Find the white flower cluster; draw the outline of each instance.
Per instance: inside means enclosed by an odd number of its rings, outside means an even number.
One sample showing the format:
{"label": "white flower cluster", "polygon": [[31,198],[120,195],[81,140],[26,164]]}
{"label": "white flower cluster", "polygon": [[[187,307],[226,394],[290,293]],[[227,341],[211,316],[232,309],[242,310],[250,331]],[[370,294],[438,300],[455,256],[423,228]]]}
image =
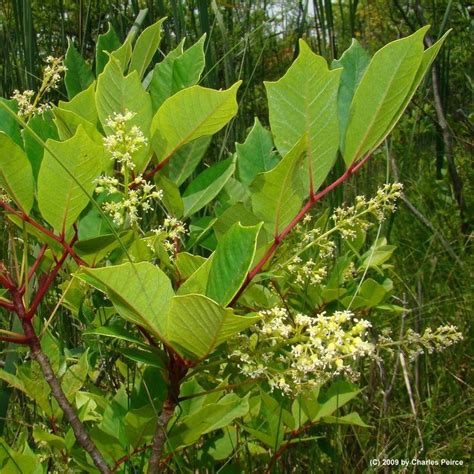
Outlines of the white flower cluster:
{"label": "white flower cluster", "polygon": [[457,327],[453,325],[438,326],[433,332],[433,328],[426,328],[422,335],[410,329],[406,332],[406,341],[405,343],[408,348],[409,353],[409,357],[412,361],[418,356],[422,354],[426,351],[430,354],[434,352],[440,352],[452,345],[459,342],[463,339],[462,333],[458,331]]}
{"label": "white flower cluster", "polygon": [[0,186],[0,200],[6,203],[10,203],[11,202],[11,198],[10,197],[3,187]]}
{"label": "white flower cluster", "polygon": [[[295,230],[296,240],[293,250],[295,254],[287,263],[283,265],[284,269],[291,274],[295,282],[300,285],[310,284],[314,285],[321,284],[327,275],[327,263],[333,256],[336,246],[334,242],[328,239],[326,235],[322,235],[320,228],[307,229],[304,225],[312,221],[309,215],[304,218],[302,223],[297,226]],[[317,250],[317,255],[304,259],[304,251],[314,246]]]}
{"label": "white flower cluster", "polygon": [[327,267],[319,265],[311,258],[304,262],[299,256],[294,256],[286,267],[289,272],[295,276],[295,282],[302,285],[308,283],[316,285],[316,284],[320,284],[327,275]]}
{"label": "white flower cluster", "polygon": [[168,253],[170,259],[173,259],[176,251],[177,244],[188,232],[184,223],[178,219],[171,216],[169,216],[164,219],[163,224],[158,227],[159,228],[153,230],[156,236],[161,238],[165,249]]}
{"label": "white flower cluster", "polygon": [[35,114],[40,114],[51,108],[51,104],[47,103],[39,104],[45,93],[57,88],[61,79],[61,76],[67,69],[63,62],[63,58],[56,58],[52,56],[48,56],[46,59],[47,66],[44,68],[42,82],[37,94],[32,90],[26,90],[22,92],[18,90],[14,90],[11,98],[17,101],[18,107],[18,116],[26,119]]}
{"label": "white flower cluster", "polygon": [[106,120],[106,125],[111,129],[112,133],[108,135],[104,138],[104,145],[106,149],[111,155],[111,159],[117,162],[121,165],[121,173],[123,174],[128,170],[132,170],[136,167],[132,157],[139,149],[147,144],[147,140],[138,126],[134,125],[129,128],[128,123],[136,114],[127,110],[123,113],[115,113]]}
{"label": "white flower cluster", "polygon": [[33,90],[25,90],[21,94],[19,90],[15,89],[11,98],[17,101],[18,111],[18,117],[28,117],[38,111],[37,110],[35,105],[33,105],[32,100],[35,94]]}
{"label": "white flower cluster", "polygon": [[61,79],[61,75],[67,71],[67,67],[65,66],[62,58],[57,58],[49,55],[46,59],[47,66],[44,68],[43,75],[43,83],[45,86],[45,92],[57,88]]}
{"label": "white flower cluster", "polygon": [[102,205],[103,210],[112,217],[114,224],[121,226],[127,221],[131,225],[137,224],[141,219],[140,212],[147,212],[153,209],[153,201],[160,201],[163,197],[163,191],[156,189],[155,185],[147,182],[140,174],[132,180],[131,176],[135,167],[133,156],[142,146],[146,145],[147,141],[140,129],[136,126],[129,127],[128,122],[136,115],[127,109],[124,113],[115,113],[107,118],[106,125],[114,132],[104,138],[104,147],[111,155],[111,159],[120,164],[119,177],[103,175],[95,180],[96,187],[95,192],[100,193],[105,192],[109,195],[122,194],[121,200],[113,199],[109,200]]}
{"label": "white flower cluster", "polygon": [[367,230],[372,224],[367,218],[370,213],[380,222],[384,220],[386,214],[395,212],[396,208],[396,202],[401,195],[403,187],[402,183],[390,183],[378,188],[375,197],[368,200],[363,196],[357,196],[353,206],[343,207],[337,207],[331,217],[335,226],[343,238],[350,239],[355,239],[357,229]]}
{"label": "white flower cluster", "polygon": [[405,352],[411,361],[415,360],[419,356],[425,353],[431,354],[435,352],[440,352],[457,343],[463,340],[463,335],[455,325],[443,325],[433,329],[429,327],[421,334],[409,328],[399,341],[392,338],[392,330],[389,328],[384,328],[378,337],[377,343],[377,347],[387,353],[393,355],[397,347]]}
{"label": "white flower cluster", "polygon": [[368,329],[371,325],[368,321],[356,319],[351,311],[337,311],[330,316],[324,312],[315,317],[299,313],[292,317],[284,307],[259,312],[263,320],[254,327],[252,336],[240,335],[236,338],[237,347],[229,357],[236,362],[240,371],[244,376],[252,378],[265,378],[268,382],[271,390],[277,389],[288,395],[297,393],[303,390],[323,383],[341,373],[351,376],[356,375],[352,367],[353,361],[364,356],[371,356],[374,352],[374,347],[366,338]]}
{"label": "white flower cluster", "polygon": [[[137,187],[126,191],[124,197],[119,201],[108,201],[104,203],[102,207],[104,211],[112,217],[114,223],[119,226],[123,224],[127,217],[130,225],[134,225],[140,221],[139,211],[147,212],[153,209],[152,204],[153,200],[161,200],[163,197],[163,190],[156,190],[155,186],[145,181],[140,176],[133,181],[139,183],[145,183]],[[97,185],[96,192],[101,192],[105,190],[110,194],[120,192],[117,187],[121,184],[116,179],[105,176],[101,176],[96,181]]]}

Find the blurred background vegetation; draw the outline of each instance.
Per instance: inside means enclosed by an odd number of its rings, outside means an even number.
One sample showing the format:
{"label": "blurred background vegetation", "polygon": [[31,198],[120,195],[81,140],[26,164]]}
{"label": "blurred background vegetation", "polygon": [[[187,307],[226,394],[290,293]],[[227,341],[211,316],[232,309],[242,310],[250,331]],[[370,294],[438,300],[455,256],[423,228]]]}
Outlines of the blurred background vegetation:
{"label": "blurred background vegetation", "polygon": [[[205,33],[207,64],[202,85],[216,88],[227,87],[240,78],[245,81],[240,93],[240,113],[211,147],[206,159],[207,165],[235,149],[235,142],[242,142],[256,115],[266,125],[268,121],[263,81],[280,78],[298,53],[298,39],[303,38],[328,61],[339,58],[354,36],[372,53],[389,41],[408,34],[426,24],[432,25],[426,42],[434,41],[449,29],[453,30],[434,67],[386,145],[360,175],[322,206],[334,207],[360,193],[370,195],[386,178],[404,183],[405,193],[398,212],[383,226],[382,235],[397,247],[393,270],[396,292],[408,311],[406,316],[395,315],[391,321],[382,322],[399,329],[401,325],[421,331],[428,325],[455,324],[465,333],[465,342],[440,355],[424,355],[409,367],[385,366],[382,362],[363,369],[362,386],[366,387],[362,394],[359,410],[372,428],[360,430],[335,426],[326,439],[317,441],[320,447],[306,452],[306,456],[314,457],[315,472],[334,472],[334,465],[342,472],[361,472],[372,457],[384,450],[387,458],[412,458],[415,452],[432,459],[451,458],[468,460],[472,438],[472,387],[469,381],[469,371],[472,366],[469,338],[473,296],[472,277],[473,178],[472,153],[472,33],[474,7],[464,0],[147,0],[42,0],[1,0],[0,5],[0,95],[8,99],[15,89],[36,89],[46,55],[63,56],[71,40],[87,60],[93,62],[97,36],[106,31],[109,22],[122,40],[131,28],[143,28],[164,16],[168,17],[161,46],[162,56],[174,48],[183,37],[189,46]],[[296,466],[299,447],[288,451],[287,466]],[[407,378],[413,391],[407,390]],[[65,89],[57,92],[65,97]]]}

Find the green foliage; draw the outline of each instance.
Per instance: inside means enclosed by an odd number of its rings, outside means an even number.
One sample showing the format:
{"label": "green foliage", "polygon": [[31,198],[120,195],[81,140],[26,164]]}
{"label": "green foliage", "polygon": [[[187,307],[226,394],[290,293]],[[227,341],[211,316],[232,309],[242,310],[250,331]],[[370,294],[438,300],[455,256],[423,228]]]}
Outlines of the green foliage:
{"label": "green foliage", "polygon": [[161,28],[164,18],[144,30],[138,38],[134,47],[130,61],[129,72],[137,71],[140,79],[142,79],[145,72],[152,60],[159,46],[161,38]]}
{"label": "green foliage", "polygon": [[193,86],[178,92],[163,103],[154,116],[151,125],[152,146],[159,163],[167,160],[184,145],[204,136],[212,135],[222,129],[237,112],[237,105],[236,96],[240,81],[227,90],[219,91],[207,89],[200,86]]}
{"label": "green foliage", "polygon": [[376,53],[370,62],[354,94],[348,114],[348,127],[344,143],[343,153],[345,162],[349,165],[366,154],[372,152],[382,142],[398,120],[408,104],[432,60],[444,41],[445,37],[441,39],[438,44],[433,46],[433,50],[424,51],[423,38],[430,26],[426,26],[408,37],[389,44]]}
{"label": "green foliage", "polygon": [[153,106],[155,111],[159,109],[165,100],[183,89],[197,84],[203,71],[205,63],[204,48],[205,34],[198,42],[185,51],[183,51],[184,40],[160,62],[155,66],[149,88]]}
{"label": "green foliage", "polygon": [[[46,374],[38,348],[5,326],[0,332],[5,343],[25,343],[37,355],[18,366],[15,373],[0,369],[0,378],[36,404],[42,422],[11,448],[1,439],[0,468],[2,472],[28,464],[43,467],[27,444],[33,439],[52,466],[70,458],[74,468],[90,472],[101,467],[77,432],[78,423],[113,469],[159,469],[146,452],[151,442],[164,460],[174,458],[191,470],[194,454],[200,462],[212,464],[232,456],[237,438],[272,467],[282,453],[307,430],[311,440],[324,438],[324,423],[366,428],[368,424],[347,406],[361,390],[341,379],[369,349],[359,350],[369,326],[360,316],[399,312],[401,308],[393,304],[394,286],[387,274],[394,249],[383,237],[371,243],[369,214],[382,223],[384,210],[394,210],[391,196],[364,202],[367,208],[348,208],[345,219],[326,213],[313,222],[310,209],[337,181],[317,193],[328,177],[340,153],[349,169],[338,178],[343,183],[367,154],[372,154],[399,120],[446,37],[424,52],[423,43],[426,28],[384,47],[371,58],[356,41],[331,68],[300,39],[298,57],[279,81],[266,83],[271,132],[256,118],[246,140],[231,155],[224,140],[218,160],[209,159],[208,150],[217,148],[213,136],[230,125],[237,115],[240,80],[220,91],[198,85],[205,67],[206,35],[185,51],[183,41],[156,64],[163,26],[163,19],[145,28],[137,39],[135,30],[121,44],[112,25],[97,39],[95,74],[71,41],[64,61],[68,67],[65,83],[69,99],[41,114],[37,110],[17,121],[15,103],[0,102],[0,186],[12,203],[2,206],[18,231],[9,225],[15,275],[2,263],[0,274],[5,291],[0,294],[2,306],[17,313],[24,328],[42,332],[41,343],[54,375]],[[325,340],[334,328],[308,337],[310,330],[325,322],[326,312],[350,324],[341,354]],[[73,327],[71,340],[59,342],[45,330],[58,310],[61,324]],[[285,327],[280,316],[268,321],[268,315],[284,307],[290,322]],[[313,360],[316,340],[327,359]],[[59,294],[51,314],[52,284]],[[312,382],[298,384],[299,370]],[[249,349],[238,361],[235,353]],[[62,393],[50,381],[59,380]],[[285,365],[291,352],[294,363]],[[114,391],[106,378],[114,378]],[[64,407],[68,403],[76,419]]]}
{"label": "green foliage", "polygon": [[[76,221],[80,214],[88,204],[94,188],[94,180],[101,171],[103,160],[103,148],[98,144],[93,142],[80,125],[73,137],[61,142],[48,141],[45,153],[38,176],[38,205],[44,219],[59,233],[69,230]],[[62,185],[56,188],[52,185],[57,179]]]}
{"label": "green foliage", "polygon": [[300,209],[303,201],[307,194],[304,189],[301,170],[304,165],[305,152],[307,145],[307,135],[304,135],[273,169],[267,172],[257,175],[251,186],[252,196],[252,210],[259,219],[263,219],[270,232],[277,236],[285,228]]}
{"label": "green foliage", "polygon": [[276,146],[281,155],[285,155],[298,143],[303,133],[307,133],[307,142],[305,147],[307,158],[307,168],[312,190],[317,190],[322,184],[333,165],[335,161],[339,143],[339,127],[337,115],[337,96],[341,70],[329,70],[327,63],[322,57],[313,53],[307,44],[301,40],[299,44],[300,48],[299,56],[281,79],[274,83],[266,83],[269,107],[270,123]]}
{"label": "green foliage", "polygon": [[24,152],[7,134],[0,132],[0,146],[2,150],[0,161],[0,185],[25,213],[29,213],[33,205],[34,193],[34,184],[31,166]]}
{"label": "green foliage", "polygon": [[256,116],[254,124],[248,135],[246,141],[242,144],[236,143],[237,158],[238,178],[244,185],[249,185],[259,173],[268,171],[275,167],[278,162],[278,158],[273,151],[273,142],[271,133],[263,127]]}
{"label": "green foliage", "polygon": [[86,89],[94,80],[94,76],[91,70],[72,42],[70,42],[66,53],[64,62],[67,69],[64,80],[68,95],[69,100],[72,100],[77,94]]}

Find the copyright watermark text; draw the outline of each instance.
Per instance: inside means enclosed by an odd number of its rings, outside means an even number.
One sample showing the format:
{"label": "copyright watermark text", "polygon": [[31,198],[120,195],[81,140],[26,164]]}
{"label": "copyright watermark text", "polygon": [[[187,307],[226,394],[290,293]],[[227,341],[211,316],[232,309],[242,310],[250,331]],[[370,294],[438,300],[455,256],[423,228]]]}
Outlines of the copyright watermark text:
{"label": "copyright watermark text", "polygon": [[369,465],[373,467],[398,466],[402,467],[403,466],[407,467],[410,466],[438,466],[442,467],[463,466],[464,464],[464,460],[452,459],[421,459],[417,458],[409,459],[387,458],[374,458],[369,461]]}

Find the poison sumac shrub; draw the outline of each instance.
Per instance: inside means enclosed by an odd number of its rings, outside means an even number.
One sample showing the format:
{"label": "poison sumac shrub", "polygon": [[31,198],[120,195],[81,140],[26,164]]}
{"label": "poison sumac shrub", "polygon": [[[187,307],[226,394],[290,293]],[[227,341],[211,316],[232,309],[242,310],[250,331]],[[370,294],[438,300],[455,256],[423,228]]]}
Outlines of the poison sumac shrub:
{"label": "poison sumac shrub", "polygon": [[[9,237],[9,252],[0,266],[0,306],[18,317],[19,324],[1,330],[1,340],[19,354],[16,362],[0,372],[1,378],[36,402],[43,421],[31,432],[37,455],[26,445],[12,448],[3,440],[0,467],[36,465],[42,473],[41,459],[90,471],[112,472],[127,465],[156,473],[190,445],[201,466],[212,465],[232,456],[239,438],[253,454],[265,456],[271,466],[295,438],[316,424],[336,422],[366,426],[356,411],[335,418],[336,410],[358,395],[356,387],[340,377],[356,378],[355,362],[362,357],[377,357],[381,347],[441,348],[461,337],[452,326],[421,334],[409,333],[398,342],[383,335],[376,344],[369,335],[368,311],[404,311],[388,301],[393,287],[385,266],[394,249],[382,238],[365,247],[366,230],[393,211],[402,186],[386,183],[371,200],[359,196],[353,204],[316,217],[312,211],[316,203],[359,170],[394,127],[446,38],[425,51],[422,42],[426,28],[382,48],[371,58],[356,41],[331,68],[301,40],[299,56],[279,82],[266,83],[271,133],[257,119],[245,143],[236,145],[236,153],[197,173],[212,136],[227,125],[236,114],[239,82],[226,90],[211,90],[198,85],[204,66],[204,38],[185,51],[182,43],[151,69],[150,65],[159,46],[161,21],[115,49],[118,43],[112,30],[99,38],[94,73],[71,43],[64,61],[49,57],[40,91],[16,91],[12,100],[1,100],[0,165],[1,202]],[[65,349],[47,328],[58,308],[82,330],[82,344],[73,351]],[[53,105],[44,101],[49,91],[57,85],[63,72],[69,100]],[[335,181],[323,186],[339,152],[347,168]],[[111,365],[117,372],[114,389],[105,382]],[[24,358],[15,344],[27,346],[36,365]],[[321,395],[322,385],[338,377]],[[124,376],[132,369],[137,377]]]}

